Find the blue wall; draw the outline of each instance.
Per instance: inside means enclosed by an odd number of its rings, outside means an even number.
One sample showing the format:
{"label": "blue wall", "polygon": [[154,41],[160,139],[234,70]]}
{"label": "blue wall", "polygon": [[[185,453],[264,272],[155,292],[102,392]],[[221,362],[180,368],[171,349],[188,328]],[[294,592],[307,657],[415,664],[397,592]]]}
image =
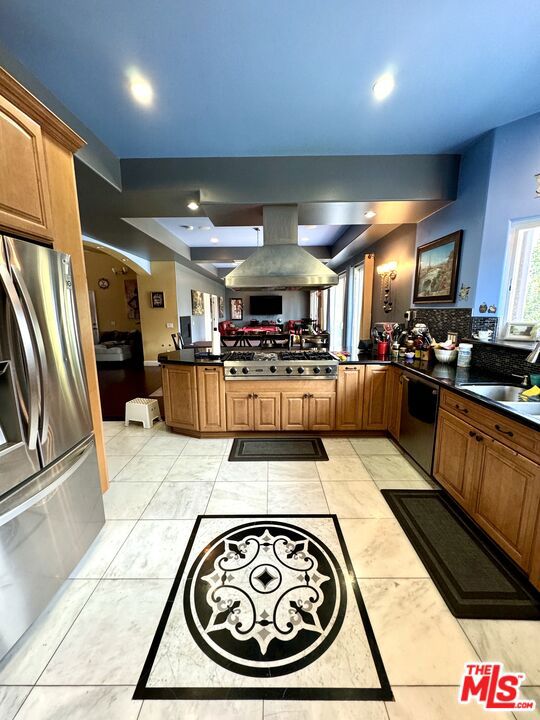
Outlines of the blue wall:
{"label": "blue wall", "polygon": [[540,217],[540,199],[535,194],[535,180],[534,175],[540,172],[540,113],[495,129],[494,134],[494,146],[485,219],[477,285],[475,308],[482,302],[493,303],[502,311],[505,291],[502,285],[509,226],[510,222],[532,217]]}
{"label": "blue wall", "polygon": [[494,132],[492,131],[481,138],[465,152],[462,158],[456,201],[419,223],[417,227],[417,246],[422,245],[458,230],[463,230],[463,236],[460,269],[457,286],[458,292],[462,284],[471,287],[468,300],[460,300],[458,295],[456,304],[446,304],[436,303],[434,307],[455,307],[472,308],[476,293],[477,278],[483,233],[494,137]]}

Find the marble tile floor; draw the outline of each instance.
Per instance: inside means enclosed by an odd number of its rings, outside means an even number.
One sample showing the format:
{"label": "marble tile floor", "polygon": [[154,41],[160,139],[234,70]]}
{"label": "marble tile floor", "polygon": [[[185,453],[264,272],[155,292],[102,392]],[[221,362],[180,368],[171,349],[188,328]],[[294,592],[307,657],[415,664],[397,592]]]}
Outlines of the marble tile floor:
{"label": "marble tile floor", "polygon": [[[197,440],[169,433],[162,422],[147,431],[115,421],[104,424],[111,486],[105,497],[107,522],[96,541],[40,618],[0,663],[0,720],[215,720],[253,720],[263,718],[275,720],[433,720],[511,719],[525,714],[483,712],[477,705],[459,706],[455,699],[464,661],[501,660],[507,669],[527,673],[523,695],[540,700],[540,622],[457,620],[449,612],[415,552],[379,492],[386,487],[426,488],[430,486],[389,441],[381,438],[327,439],[328,463],[228,463],[231,440]],[[337,513],[395,697],[395,702],[267,701],[258,700],[212,701],[133,701],[132,694],[197,514],[281,513]]]}

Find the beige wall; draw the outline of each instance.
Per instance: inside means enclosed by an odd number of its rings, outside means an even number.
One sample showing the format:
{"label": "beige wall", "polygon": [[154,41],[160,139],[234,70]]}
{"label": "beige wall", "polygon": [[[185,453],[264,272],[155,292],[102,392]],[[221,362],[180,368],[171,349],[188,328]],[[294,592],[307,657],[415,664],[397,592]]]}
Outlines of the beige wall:
{"label": "beige wall", "polygon": [[[139,299],[144,356],[144,361],[156,361],[159,353],[174,350],[171,334],[178,330],[177,294],[176,289],[176,263],[172,261],[156,261],[151,263],[151,275],[138,275]],[[151,308],[150,295],[151,291],[163,291],[165,295],[165,308]],[[166,327],[168,323],[172,324],[171,328]]]}
{"label": "beige wall", "polygon": [[[110,268],[120,268],[123,264],[118,260],[102,252],[86,249],[84,253],[88,288],[95,292],[98,321],[100,333],[113,330],[122,331],[132,331],[139,328],[139,322],[128,318],[128,307],[125,296],[124,287],[124,279],[137,278],[137,274],[129,268],[126,275],[115,275]],[[106,290],[100,288],[97,281],[101,278],[106,278],[110,284]]]}

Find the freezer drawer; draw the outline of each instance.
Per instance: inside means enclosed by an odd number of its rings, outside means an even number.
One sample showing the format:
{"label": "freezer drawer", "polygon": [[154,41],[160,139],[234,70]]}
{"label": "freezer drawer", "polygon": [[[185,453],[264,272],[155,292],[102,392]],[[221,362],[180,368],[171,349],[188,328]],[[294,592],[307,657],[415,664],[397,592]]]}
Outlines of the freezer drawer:
{"label": "freezer drawer", "polygon": [[9,650],[43,610],[94,540],[104,523],[103,503],[99,482],[95,444],[92,437],[0,504],[0,658]]}

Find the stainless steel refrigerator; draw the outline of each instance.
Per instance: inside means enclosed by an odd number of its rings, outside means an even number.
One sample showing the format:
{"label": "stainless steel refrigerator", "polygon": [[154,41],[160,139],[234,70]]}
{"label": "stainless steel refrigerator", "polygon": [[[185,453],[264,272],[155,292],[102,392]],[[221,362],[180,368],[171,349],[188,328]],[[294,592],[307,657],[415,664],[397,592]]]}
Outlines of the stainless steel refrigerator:
{"label": "stainless steel refrigerator", "polygon": [[0,658],[4,655],[38,616],[87,550],[104,523],[103,506],[75,304],[70,257],[35,243],[0,235]]}

